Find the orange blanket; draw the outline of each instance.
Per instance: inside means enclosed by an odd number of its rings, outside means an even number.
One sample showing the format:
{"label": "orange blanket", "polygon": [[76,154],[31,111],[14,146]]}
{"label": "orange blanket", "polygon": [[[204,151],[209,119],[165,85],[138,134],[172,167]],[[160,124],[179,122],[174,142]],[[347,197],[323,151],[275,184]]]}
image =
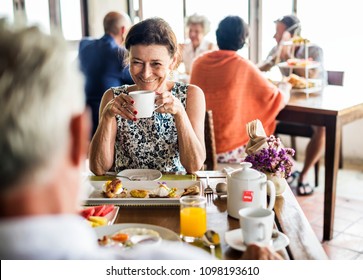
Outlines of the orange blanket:
{"label": "orange blanket", "polygon": [[206,108],[213,111],[213,117],[216,140],[217,153],[222,153],[230,151],[240,146],[247,144],[249,138],[246,131],[246,124],[252,120],[259,119],[262,123],[267,135],[271,135],[275,129],[275,119],[278,113],[284,106],[283,96],[278,89],[264,77],[255,65],[240,56],[235,51],[219,50],[203,54],[194,61],[192,68],[190,83],[199,86],[204,92],[206,100]]}

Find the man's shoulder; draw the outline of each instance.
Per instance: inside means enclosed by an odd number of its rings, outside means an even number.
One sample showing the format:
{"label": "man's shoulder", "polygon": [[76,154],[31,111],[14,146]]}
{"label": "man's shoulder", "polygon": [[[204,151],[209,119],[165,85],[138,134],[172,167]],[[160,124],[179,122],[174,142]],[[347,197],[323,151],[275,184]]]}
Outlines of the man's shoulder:
{"label": "man's shoulder", "polygon": [[109,52],[107,51],[116,52],[124,51],[126,50],[124,47],[117,45],[113,38],[106,35],[102,37],[97,39],[98,38],[86,37],[82,38],[79,45],[79,49],[80,51],[85,50],[96,49],[100,51],[104,51]]}
{"label": "man's shoulder", "polygon": [[95,38],[91,37],[85,37],[81,39],[79,45],[79,49],[81,50],[88,46],[93,44],[96,40]]}

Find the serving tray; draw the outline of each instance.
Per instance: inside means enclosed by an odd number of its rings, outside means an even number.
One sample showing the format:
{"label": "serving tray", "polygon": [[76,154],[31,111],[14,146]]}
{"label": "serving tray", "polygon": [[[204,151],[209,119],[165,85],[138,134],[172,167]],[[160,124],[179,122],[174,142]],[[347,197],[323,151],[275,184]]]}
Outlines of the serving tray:
{"label": "serving tray", "polygon": [[[199,186],[201,196],[202,194],[202,190],[200,181],[184,180],[156,181],[122,181],[123,186],[127,189],[128,196],[125,198],[109,198],[105,197],[102,188],[103,184],[107,181],[87,181],[83,184],[88,194],[87,198],[83,200],[83,205],[89,205],[112,204],[126,206],[179,206],[180,204],[179,200],[185,188],[196,185]],[[161,182],[165,183],[168,187],[177,189],[176,193],[177,197],[173,198],[136,198],[130,197],[130,191],[134,189],[140,189],[148,191],[151,191],[158,187]]]}

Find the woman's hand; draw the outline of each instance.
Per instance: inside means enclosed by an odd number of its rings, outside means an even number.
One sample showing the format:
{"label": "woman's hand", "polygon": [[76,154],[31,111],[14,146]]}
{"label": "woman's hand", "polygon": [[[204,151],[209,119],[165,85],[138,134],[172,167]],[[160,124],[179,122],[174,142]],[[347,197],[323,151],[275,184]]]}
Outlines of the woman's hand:
{"label": "woman's hand", "polygon": [[120,95],[110,100],[106,105],[102,113],[103,117],[107,119],[111,119],[118,115],[125,119],[132,120],[136,121],[137,116],[137,112],[133,105],[134,104],[134,100],[129,96],[125,94],[120,94]]}
{"label": "woman's hand", "polygon": [[156,92],[156,96],[155,103],[158,109],[157,108],[156,112],[163,113],[169,113],[175,115],[179,113],[184,108],[178,98],[174,97],[170,91],[166,91],[164,92]]}

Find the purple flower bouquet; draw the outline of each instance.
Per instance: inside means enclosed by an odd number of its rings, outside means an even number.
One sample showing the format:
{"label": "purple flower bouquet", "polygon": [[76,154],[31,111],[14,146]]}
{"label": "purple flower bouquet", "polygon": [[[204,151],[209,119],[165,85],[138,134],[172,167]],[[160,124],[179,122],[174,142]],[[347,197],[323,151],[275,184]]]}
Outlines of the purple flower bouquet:
{"label": "purple flower bouquet", "polygon": [[290,177],[292,165],[293,167],[292,157],[295,153],[294,149],[288,148],[283,148],[280,139],[275,137],[276,136],[272,135],[266,139],[268,147],[264,148],[253,154],[248,155],[244,160],[245,162],[249,162],[252,164],[252,168],[264,173],[270,173],[283,178],[287,178]]}

